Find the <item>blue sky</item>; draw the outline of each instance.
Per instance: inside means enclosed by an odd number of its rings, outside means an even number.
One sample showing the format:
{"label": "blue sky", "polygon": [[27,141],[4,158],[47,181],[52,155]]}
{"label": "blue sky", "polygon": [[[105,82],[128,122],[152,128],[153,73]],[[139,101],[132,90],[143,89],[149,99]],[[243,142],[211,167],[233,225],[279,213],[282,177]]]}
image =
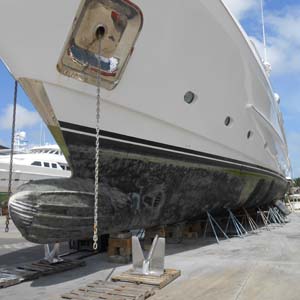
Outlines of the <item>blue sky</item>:
{"label": "blue sky", "polygon": [[[264,0],[268,53],[268,59],[272,65],[272,69],[271,80],[274,91],[280,95],[281,99],[281,108],[284,117],[286,133],[288,141],[289,150],[293,168],[293,177],[300,177],[300,101],[299,97],[300,77],[300,5],[299,0],[287,0],[283,1],[275,0]],[[262,30],[260,20],[260,0],[223,0],[235,16],[241,23],[245,30],[255,43],[260,53],[263,54],[262,39]],[[10,141],[10,128],[14,86],[14,80],[4,66],[0,61],[0,144],[9,145]],[[17,129],[26,131],[28,140],[30,144],[39,144],[41,139],[41,120],[39,116],[23,91],[19,88],[18,104]],[[44,137],[42,139],[49,143],[55,142],[47,129],[43,126]]]}
{"label": "blue sky", "polygon": [[[49,143],[55,143],[49,131],[39,116],[35,109],[19,84],[17,101],[18,105],[17,110],[17,117],[16,130],[25,131],[27,136],[26,139],[30,145],[39,145],[41,141]],[[10,146],[11,132],[12,115],[14,92],[14,79],[0,60],[0,145]]]}

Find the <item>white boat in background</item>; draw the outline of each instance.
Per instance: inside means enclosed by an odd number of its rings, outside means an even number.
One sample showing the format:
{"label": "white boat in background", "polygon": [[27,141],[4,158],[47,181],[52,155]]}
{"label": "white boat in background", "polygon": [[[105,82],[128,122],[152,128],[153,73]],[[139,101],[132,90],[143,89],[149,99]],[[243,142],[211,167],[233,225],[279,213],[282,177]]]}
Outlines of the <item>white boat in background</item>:
{"label": "white boat in background", "polygon": [[299,211],[300,209],[300,194],[291,194],[293,195],[289,195],[289,199],[293,209],[297,211]]}
{"label": "white boat in background", "polygon": [[[45,145],[31,148],[28,152],[18,150],[14,153],[13,158],[12,190],[12,192],[15,192],[19,186],[30,181],[35,180],[51,178],[65,178],[71,176],[71,171],[61,151],[57,145]],[[10,162],[10,154],[8,149],[8,152],[0,156],[0,193],[6,193],[8,190],[9,170]]]}
{"label": "white boat in background", "polygon": [[[267,206],[282,198],[288,186],[286,177],[290,175],[290,163],[279,102],[272,89],[263,64],[246,34],[232,16],[221,0],[166,0],[162,1],[140,0],[50,0],[1,0],[0,5],[0,56],[12,74],[21,84],[64,152],[73,172],[73,178],[66,180],[55,180],[28,184],[23,193],[15,194],[10,201],[11,216],[23,235],[29,240],[43,243],[84,238],[92,235],[94,206],[93,185],[95,165],[96,92],[97,74],[101,76],[101,131],[99,223],[101,234],[174,223],[192,219],[204,214],[209,210],[217,213],[225,208],[233,208]],[[101,53],[98,51],[101,34]]]}
{"label": "white boat in background", "polygon": [[293,210],[299,211],[300,209],[300,187],[296,187],[291,187],[289,190],[288,198],[290,202],[290,206],[291,205]]}

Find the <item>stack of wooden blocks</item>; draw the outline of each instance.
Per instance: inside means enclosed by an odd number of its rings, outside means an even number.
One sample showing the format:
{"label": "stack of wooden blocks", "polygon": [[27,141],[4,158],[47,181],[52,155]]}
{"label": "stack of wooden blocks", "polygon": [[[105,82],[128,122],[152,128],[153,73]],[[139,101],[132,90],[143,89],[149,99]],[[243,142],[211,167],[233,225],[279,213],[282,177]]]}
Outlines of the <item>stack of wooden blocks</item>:
{"label": "stack of wooden blocks", "polygon": [[200,220],[198,221],[194,221],[187,223],[182,223],[171,225],[163,226],[147,229],[145,233],[144,244],[144,249],[149,250],[151,246],[153,240],[156,235],[166,238],[166,242],[170,244],[173,243],[178,243],[182,242],[183,238],[190,239],[198,239],[201,235],[203,231],[203,225]]}
{"label": "stack of wooden blocks", "polygon": [[147,229],[146,228],[145,234],[143,246],[144,250],[150,250],[152,243],[156,235],[157,235],[160,237],[166,237],[166,233],[164,225],[159,227],[155,227]]}
{"label": "stack of wooden blocks", "polygon": [[197,239],[201,236],[202,230],[201,222],[200,221],[196,221],[194,222],[190,222],[185,225],[183,233],[184,238],[191,239]]}
{"label": "stack of wooden blocks", "polygon": [[131,262],[132,248],[131,234],[121,234],[110,237],[108,243],[108,256],[110,261],[116,263],[127,263]]}

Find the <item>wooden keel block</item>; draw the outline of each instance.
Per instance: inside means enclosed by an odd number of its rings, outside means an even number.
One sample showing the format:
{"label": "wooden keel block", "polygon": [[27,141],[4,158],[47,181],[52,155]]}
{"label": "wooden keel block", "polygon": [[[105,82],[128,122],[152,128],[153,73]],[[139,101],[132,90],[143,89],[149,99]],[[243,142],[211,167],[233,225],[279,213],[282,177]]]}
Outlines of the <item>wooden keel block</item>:
{"label": "wooden keel block", "polygon": [[131,236],[129,237],[124,236],[124,238],[118,238],[112,237],[114,238],[109,238],[108,245],[108,257],[110,262],[117,263],[126,264],[130,262],[131,262],[132,248]]}
{"label": "wooden keel block", "polygon": [[196,239],[200,237],[203,229],[202,227],[203,227],[200,221],[196,221],[194,222],[189,222],[186,224],[185,224],[183,232],[183,237],[189,239]]}
{"label": "wooden keel block", "polygon": [[177,223],[179,224],[169,225],[165,227],[165,231],[166,243],[173,244],[181,243],[183,238],[184,226],[184,224],[182,223]]}
{"label": "wooden keel block", "polygon": [[164,237],[165,239],[166,235],[165,226],[161,226],[159,227],[155,227],[146,229],[145,234],[144,240],[143,243],[143,249],[147,251],[149,251],[152,245],[152,243],[156,235],[158,235],[158,237]]}
{"label": "wooden keel block", "polygon": [[119,255],[124,256],[131,255],[132,251],[131,238],[123,239],[110,238],[109,240],[108,251],[108,255],[110,256]]}

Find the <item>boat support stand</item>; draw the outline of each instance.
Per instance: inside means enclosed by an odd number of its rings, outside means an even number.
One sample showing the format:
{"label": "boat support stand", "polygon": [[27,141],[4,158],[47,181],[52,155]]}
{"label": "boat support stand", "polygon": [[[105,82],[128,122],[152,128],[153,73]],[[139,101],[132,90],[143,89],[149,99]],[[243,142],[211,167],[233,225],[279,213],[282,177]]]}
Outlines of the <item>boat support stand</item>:
{"label": "boat support stand", "polygon": [[219,229],[226,239],[229,239],[228,235],[225,233],[221,227],[209,212],[207,210],[207,221],[203,237],[205,238],[207,230],[208,225],[209,223],[213,231],[215,237],[218,244],[220,243],[216,230],[215,226]]}
{"label": "boat support stand", "polygon": [[137,274],[145,275],[160,276],[164,274],[164,268],[165,246],[165,238],[160,238],[156,235],[151,246],[149,253],[147,258],[145,259],[140,243],[139,239],[136,235],[132,237],[132,249],[133,269],[132,273]]}
{"label": "boat support stand", "polygon": [[269,210],[269,216],[271,220],[272,220],[274,224],[275,223],[279,224],[280,226],[284,226],[283,225],[285,222],[281,215],[279,214],[275,208],[270,207]]}
{"label": "boat support stand", "polygon": [[269,225],[271,225],[271,224],[268,219],[268,216],[266,216],[264,211],[262,211],[259,207],[257,212],[258,216],[260,216],[266,229],[269,231],[270,231]]}
{"label": "boat support stand", "polygon": [[252,233],[257,233],[259,229],[257,224],[246,209],[247,208],[243,208],[244,213],[250,227]]}
{"label": "boat support stand", "polygon": [[44,260],[45,260],[51,264],[56,264],[54,263],[62,262],[63,260],[59,255],[60,249],[60,245],[59,243],[55,243],[53,246],[52,251],[51,249],[51,245],[49,244],[45,244],[44,247],[45,255]]}
{"label": "boat support stand", "polygon": [[229,215],[225,231],[227,233],[229,226],[231,221],[233,225],[237,234],[240,238],[244,238],[244,235],[247,235],[248,233],[246,229],[244,227],[239,221],[235,215],[234,215],[230,209],[227,209]]}

